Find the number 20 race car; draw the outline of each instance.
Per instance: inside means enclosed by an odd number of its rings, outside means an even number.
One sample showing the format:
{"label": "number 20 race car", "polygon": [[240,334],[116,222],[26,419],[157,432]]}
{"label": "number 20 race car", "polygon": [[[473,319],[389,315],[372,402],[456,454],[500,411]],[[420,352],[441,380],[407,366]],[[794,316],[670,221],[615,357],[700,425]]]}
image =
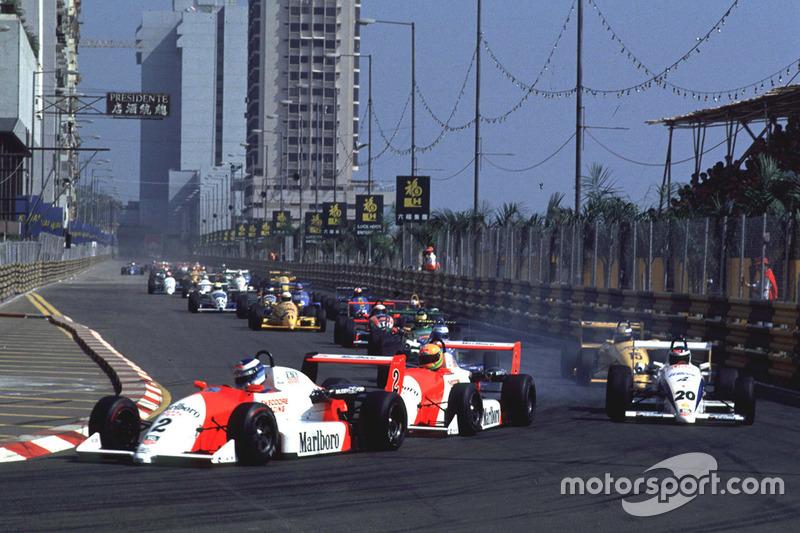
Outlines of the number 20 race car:
{"label": "number 20 race car", "polygon": [[[444,364],[436,370],[424,368],[390,366],[386,388],[399,393],[405,403],[409,418],[410,432],[471,436],[482,430],[502,425],[529,426],[534,419],[536,403],[536,389],[531,375],[519,374],[521,343],[469,342],[463,341],[437,341],[444,352]],[[308,354],[303,364],[304,373],[315,378],[320,363],[371,364],[389,359],[383,356],[332,354]],[[511,372],[499,366],[499,354],[511,352]],[[483,362],[476,364],[470,362],[474,355],[483,356]]]}
{"label": "number 20 race car", "polygon": [[[264,464],[277,455],[300,457],[360,450],[396,450],[401,446],[408,430],[407,415],[403,401],[395,392],[378,390],[369,392],[356,385],[328,382],[319,387],[300,371],[275,365],[272,355],[262,349],[255,357],[268,356],[269,365],[264,365],[266,379],[262,385],[249,385],[246,390],[224,386],[209,386],[204,382],[194,382],[200,391],[175,402],[150,423],[142,423],[136,405],[128,398],[116,396],[103,397],[94,407],[89,420],[89,437],[76,450],[82,458],[118,457],[140,464],[185,462],[207,464],[236,463],[252,465]],[[397,357],[372,364],[385,364],[396,370],[404,365],[404,356]]]}

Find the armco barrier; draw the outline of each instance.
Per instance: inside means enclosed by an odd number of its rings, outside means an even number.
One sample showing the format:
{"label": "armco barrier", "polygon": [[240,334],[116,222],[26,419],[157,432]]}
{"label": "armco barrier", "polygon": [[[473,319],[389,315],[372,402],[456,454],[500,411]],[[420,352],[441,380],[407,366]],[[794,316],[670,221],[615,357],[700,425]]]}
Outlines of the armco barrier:
{"label": "armco barrier", "polygon": [[66,278],[86,270],[97,263],[106,260],[110,256],[102,256],[60,261],[44,261],[22,264],[17,263],[7,264],[0,266],[0,302],[10,297],[19,294],[23,294],[37,287]]}
{"label": "armco barrier", "polygon": [[[289,270],[301,280],[322,288],[331,289],[338,285],[362,285],[385,297],[419,295],[430,306],[441,307],[451,313],[472,319],[505,324],[518,329],[547,335],[561,341],[564,349],[577,351],[577,331],[581,320],[642,322],[647,333],[667,340],[678,335],[718,342],[713,356],[717,362],[746,370],[760,382],[800,391],[800,305],[682,293],[648,292],[563,285],[550,285],[494,278],[471,278],[434,272],[396,270],[382,267],[237,260],[236,267],[247,268],[258,275],[273,270]],[[226,260],[229,264],[234,260],[205,257],[203,261],[211,266]]]}

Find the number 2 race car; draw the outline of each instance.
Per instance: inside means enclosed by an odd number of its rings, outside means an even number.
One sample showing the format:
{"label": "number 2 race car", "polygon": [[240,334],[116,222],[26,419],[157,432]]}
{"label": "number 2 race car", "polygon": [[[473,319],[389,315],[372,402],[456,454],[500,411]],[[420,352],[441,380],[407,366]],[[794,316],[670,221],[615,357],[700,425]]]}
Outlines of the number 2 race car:
{"label": "number 2 race car", "polygon": [[[435,433],[449,435],[473,435],[482,430],[502,425],[529,426],[535,417],[536,391],[533,379],[530,375],[519,373],[521,343],[505,343],[450,341],[446,344],[437,340],[445,354],[444,364],[437,370],[422,368],[390,366],[386,389],[398,392],[403,399],[410,420],[409,428],[412,433]],[[304,373],[316,377],[319,363],[370,364],[405,356],[400,354],[391,359],[383,356],[322,354],[307,354],[303,364]],[[511,352],[511,372],[499,366],[499,354]],[[475,355],[484,357],[481,363],[469,362]]]}
{"label": "number 2 race car", "polygon": [[[630,418],[645,418],[666,419],[685,424],[694,424],[697,420],[710,421],[726,421],[748,425],[754,423],[755,411],[754,381],[751,376],[741,375],[734,368],[719,368],[714,371],[710,362],[711,343],[675,340],[671,342],[653,341],[633,341],[637,348],[652,350],[669,349],[667,364],[654,361],[646,367],[635,367],[636,376],[628,365],[616,364],[609,366],[606,394],[606,408],[608,416],[614,421],[620,422]],[[709,360],[695,365],[692,352],[708,352]]]}
{"label": "number 2 race car", "polygon": [[[329,381],[319,387],[300,371],[274,365],[273,356],[263,349],[255,357],[268,356],[270,366],[264,368],[266,378],[263,385],[249,385],[245,391],[227,386],[209,386],[204,382],[194,382],[200,391],[173,403],[151,423],[142,423],[137,406],[127,397],[105,396],[93,408],[89,423],[89,438],[77,447],[77,453],[88,460],[114,456],[138,464],[178,463],[183,462],[207,464],[236,463],[251,465],[264,464],[276,456],[301,457],[361,450],[395,450],[400,448],[408,431],[406,407],[396,392],[378,390],[367,392],[364,387]],[[405,363],[402,356],[374,363],[399,368]]]}

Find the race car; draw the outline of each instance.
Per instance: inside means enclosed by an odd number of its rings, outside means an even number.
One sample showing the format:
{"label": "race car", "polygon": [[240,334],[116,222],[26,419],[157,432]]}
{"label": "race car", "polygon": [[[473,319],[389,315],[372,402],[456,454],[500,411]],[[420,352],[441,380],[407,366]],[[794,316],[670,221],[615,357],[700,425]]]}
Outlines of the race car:
{"label": "race car", "polygon": [[[395,319],[395,326],[389,330],[376,331],[369,339],[368,348],[368,353],[374,355],[391,355],[402,352],[409,358],[414,358],[422,345],[428,341],[435,325],[446,325],[448,330],[456,334],[460,333],[463,327],[469,326],[469,322],[464,320],[444,320],[441,312],[436,307],[426,311],[420,307],[413,320],[409,317]],[[393,311],[392,316],[397,316]]]}
{"label": "race car", "polygon": [[[128,397],[104,396],[93,408],[89,422],[89,438],[76,448],[82,459],[118,458],[138,464],[190,463],[213,464],[236,463],[247,465],[261,465],[276,457],[302,457],[361,450],[389,451],[400,449],[407,433],[407,416],[404,403],[394,391],[368,391],[363,387],[331,380],[318,386],[300,371],[275,365],[273,356],[263,349],[255,356],[270,361],[263,365],[264,383],[247,385],[245,390],[224,385],[210,386],[200,381],[193,382],[199,391],[173,403],[151,422],[141,422],[138,407]],[[387,364],[398,368],[403,365],[402,355],[393,360],[374,364]]]}
{"label": "race car", "polygon": [[163,268],[155,268],[151,270],[148,280],[148,294],[166,294],[170,295],[174,294],[176,286],[175,278],[172,275],[171,271]]}
{"label": "race car", "polygon": [[[606,394],[606,410],[611,421],[622,422],[629,418],[642,419],[666,419],[683,424],[693,424],[697,421],[725,421],[748,425],[753,423],[755,418],[755,393],[753,377],[738,373],[736,369],[724,367],[714,369],[710,361],[711,343],[703,342],[688,342],[681,339],[670,342],[656,341],[634,341],[635,347],[650,350],[669,350],[667,364],[656,361],[650,362],[646,367],[638,366],[633,369],[626,365],[613,364],[609,367]],[[702,362],[692,352],[708,352],[708,360]]]}
{"label": "race car", "polygon": [[335,320],[341,315],[355,316],[355,313],[369,313],[369,306],[363,305],[353,307],[349,305],[350,302],[359,300],[363,302],[368,301],[369,287],[356,287],[344,286],[335,288],[334,296],[326,298],[323,302],[323,307],[329,320]]}
{"label": "race car", "polygon": [[188,311],[192,313],[205,312],[211,311],[214,312],[237,312],[237,306],[236,300],[229,297],[228,291],[226,291],[221,282],[216,282],[210,291],[204,292],[198,289],[192,290],[189,295],[188,304]]}
{"label": "race car", "polygon": [[311,330],[321,332],[326,332],[327,324],[324,313],[321,308],[310,306],[303,309],[303,315],[298,309],[297,305],[291,301],[291,294],[287,291],[281,294],[279,303],[271,305],[265,303],[258,303],[250,307],[248,311],[248,327],[253,330],[270,329],[293,331],[298,330]]}
{"label": "race car", "polygon": [[650,353],[639,344],[634,347],[634,337],[643,338],[643,326],[639,323],[621,322],[617,323],[603,322],[581,321],[579,334],[580,348],[576,358],[566,351],[562,352],[561,361],[562,377],[574,377],[578,385],[587,386],[593,383],[605,383],[609,367],[615,363],[630,367],[634,376],[639,375],[633,370],[646,367],[650,362]]}
{"label": "race car", "polygon": [[[535,417],[536,391],[533,379],[529,374],[519,374],[521,343],[501,343],[454,341],[441,342],[435,345],[441,348],[441,366],[435,369],[407,366],[389,366],[385,389],[398,392],[405,403],[411,434],[474,435],[479,431],[503,425],[529,426]],[[306,354],[302,369],[305,374],[316,380],[320,364],[331,363],[358,364],[373,364],[380,361],[393,361],[402,354],[389,358],[378,355]],[[500,353],[511,354],[510,370],[500,367]],[[383,386],[379,371],[378,386]]]}
{"label": "race car", "polygon": [[[334,324],[334,342],[348,348],[359,345],[369,345],[372,338],[377,338],[378,332],[390,330],[394,327],[394,320],[390,314],[393,307],[393,302],[369,301],[347,301],[348,312],[338,315]],[[377,315],[373,312],[382,305],[383,312]]]}
{"label": "race car", "polygon": [[121,268],[121,275],[144,275],[144,269],[138,265],[134,262],[131,262]]}

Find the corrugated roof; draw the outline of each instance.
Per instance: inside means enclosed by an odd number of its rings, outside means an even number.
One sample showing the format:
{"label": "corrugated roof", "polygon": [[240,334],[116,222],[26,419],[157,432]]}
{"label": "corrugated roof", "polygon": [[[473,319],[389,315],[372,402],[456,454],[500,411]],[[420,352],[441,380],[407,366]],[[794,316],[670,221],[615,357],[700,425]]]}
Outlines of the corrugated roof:
{"label": "corrugated roof", "polygon": [[684,127],[719,124],[730,122],[746,122],[763,120],[768,116],[778,119],[787,118],[791,115],[800,113],[800,85],[789,85],[772,89],[763,95],[748,99],[734,102],[718,107],[699,110],[688,114],[667,118],[646,121],[647,124],[664,124],[669,126]]}

